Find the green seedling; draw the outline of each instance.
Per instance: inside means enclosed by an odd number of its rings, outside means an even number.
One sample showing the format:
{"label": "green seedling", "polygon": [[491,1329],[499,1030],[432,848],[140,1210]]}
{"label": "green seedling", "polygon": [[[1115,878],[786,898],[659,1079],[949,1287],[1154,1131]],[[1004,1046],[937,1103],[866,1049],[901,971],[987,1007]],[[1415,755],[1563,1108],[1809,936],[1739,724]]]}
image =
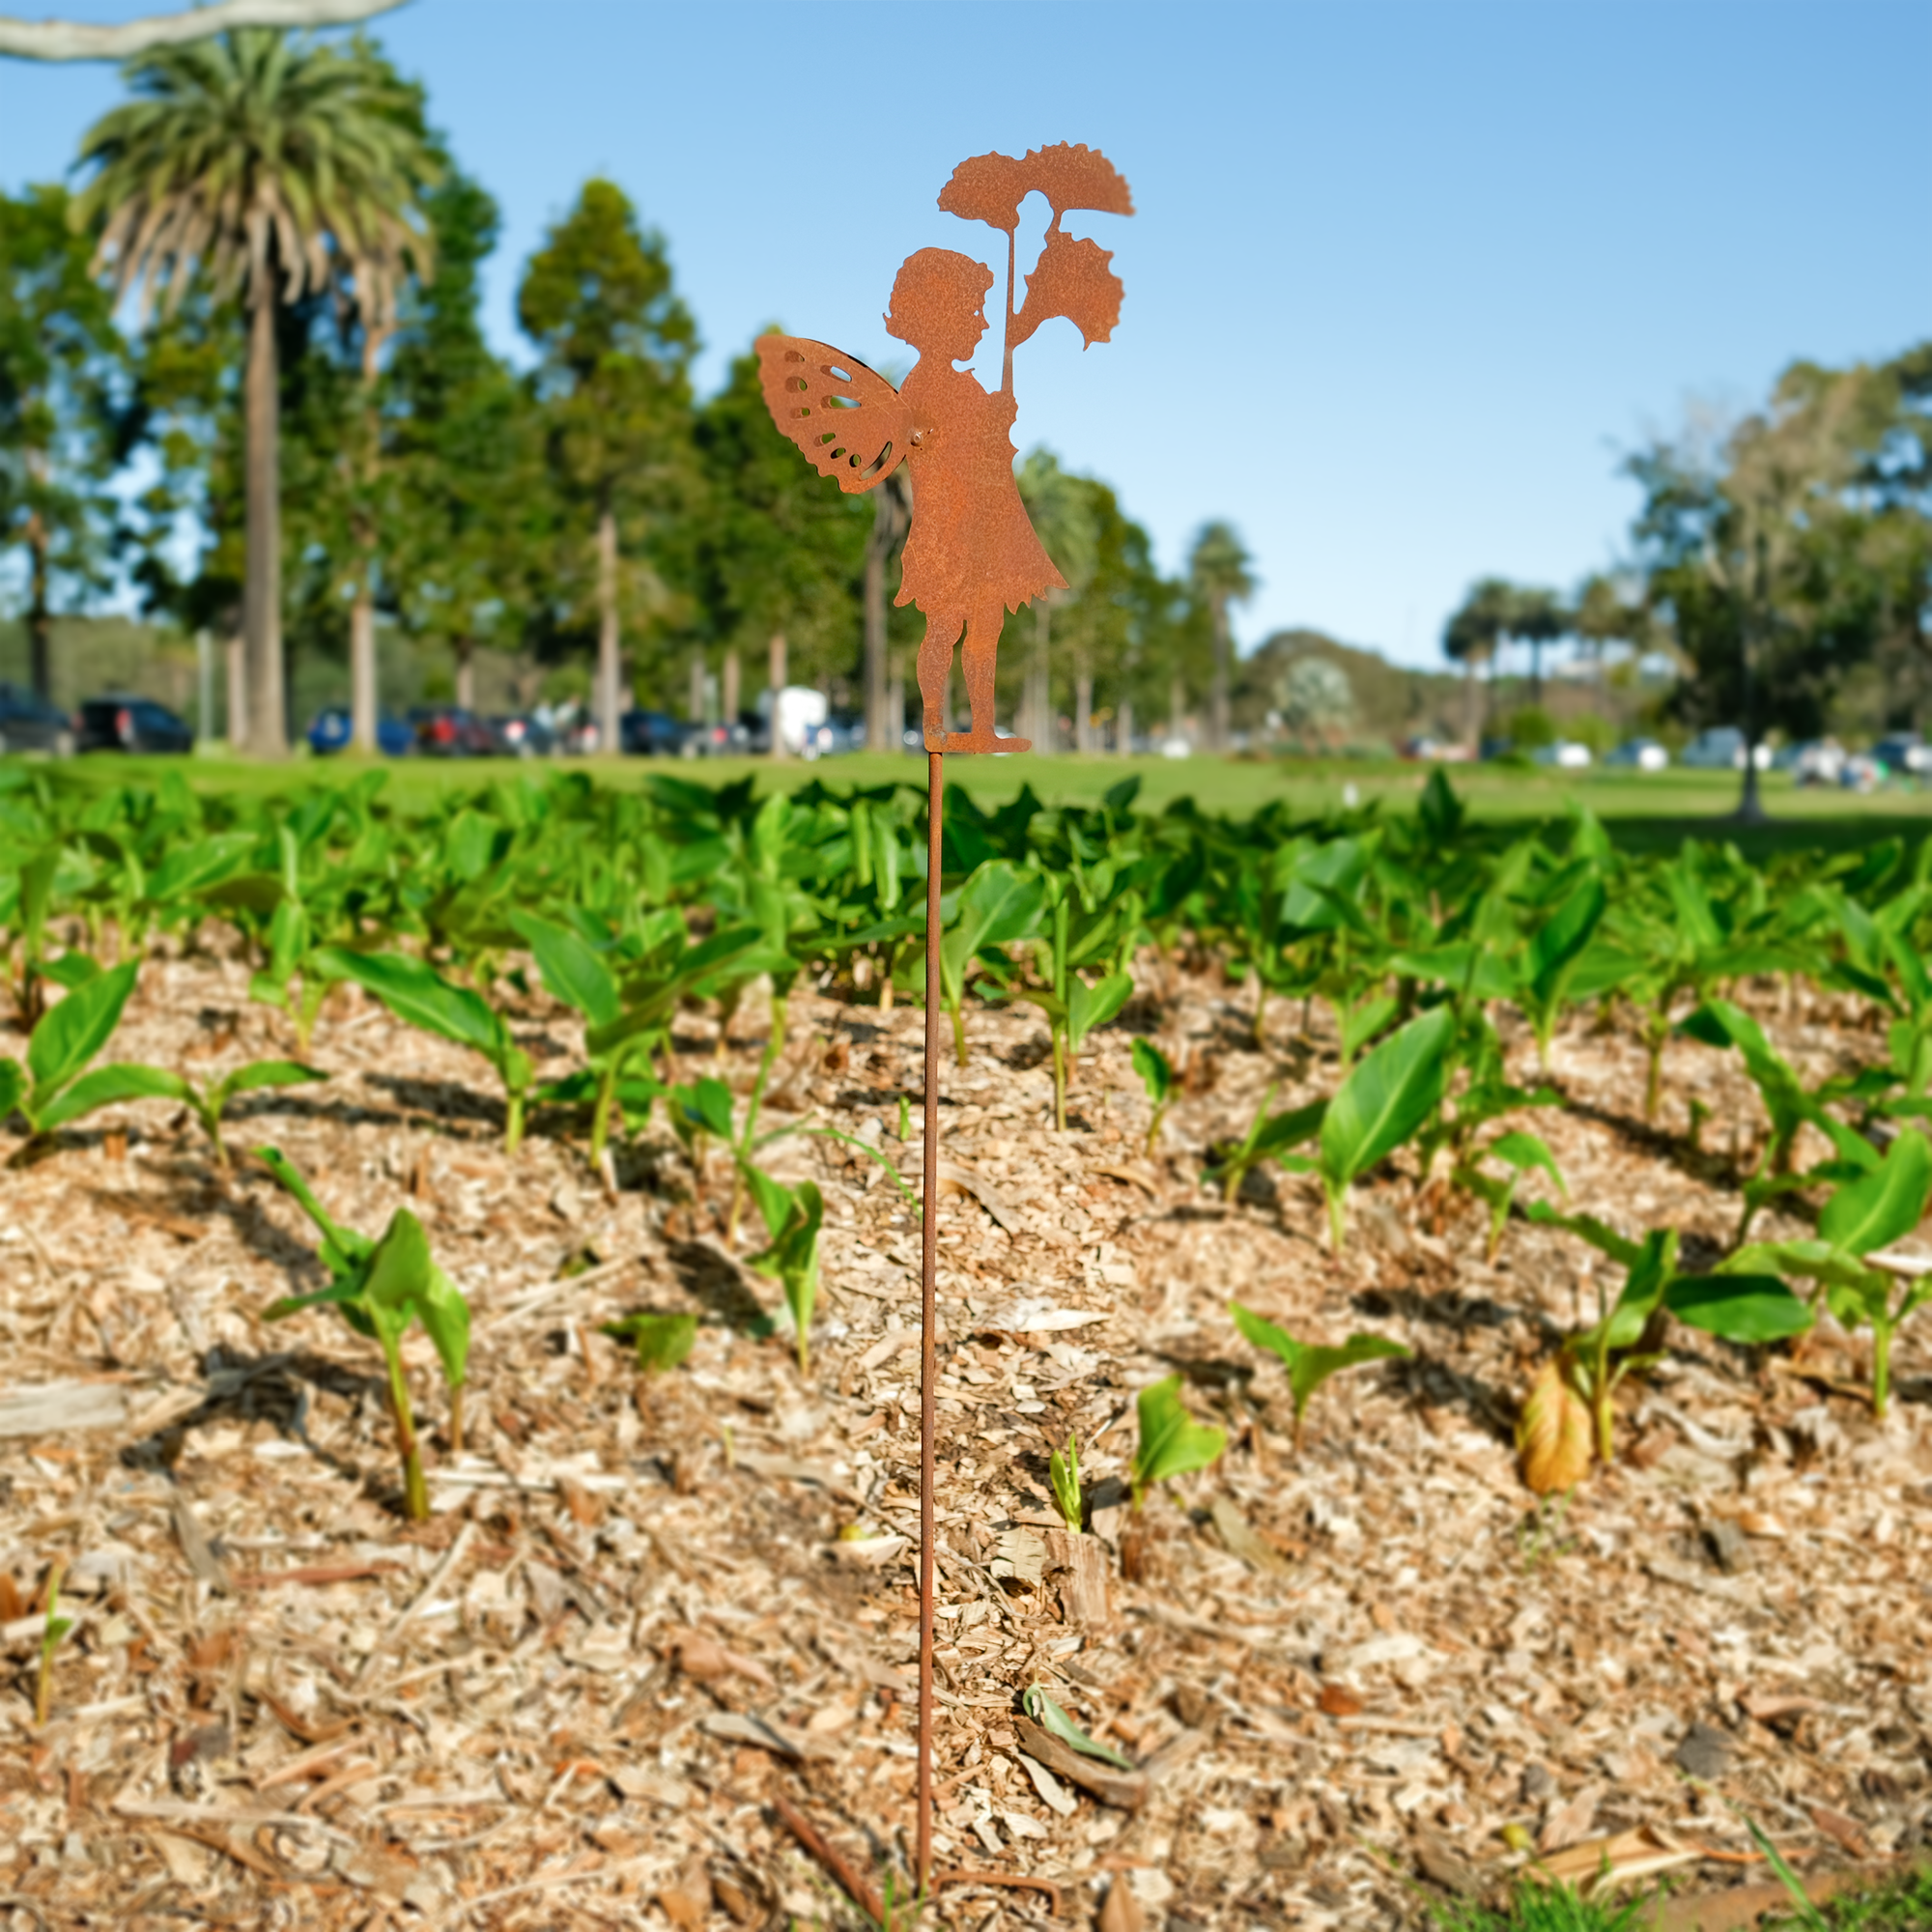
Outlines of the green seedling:
{"label": "green seedling", "polygon": [[1137,1400],[1139,1438],[1129,1471],[1132,1505],[1138,1511],[1151,1487],[1176,1476],[1210,1466],[1224,1451],[1226,1438],[1223,1429],[1195,1422],[1179,1396],[1182,1378],[1178,1373],[1142,1390]]}
{"label": "green seedling", "polygon": [[696,1335],[698,1317],[694,1313],[639,1311],[603,1325],[602,1333],[634,1346],[636,1369],[647,1375],[665,1374],[681,1365],[689,1357]]}
{"label": "green seedling", "polygon": [[[1488,1261],[1494,1263],[1520,1183],[1528,1172],[1540,1169],[1551,1178],[1560,1193],[1568,1197],[1567,1183],[1549,1149],[1540,1136],[1514,1129],[1497,1137],[1478,1154],[1477,1164],[1458,1168],[1453,1177],[1457,1183],[1486,1202],[1491,1211],[1487,1250]],[[1509,1170],[1507,1179],[1499,1180],[1481,1173],[1479,1162],[1495,1159]]]}
{"label": "green seedling", "polygon": [[73,1627],[73,1620],[59,1615],[60,1589],[66,1567],[65,1562],[55,1562],[50,1570],[44,1593],[43,1613],[44,1621],[40,1649],[35,1699],[35,1719],[37,1727],[43,1729],[49,1720],[52,1691],[54,1660],[59,1645]]}
{"label": "green seedling", "polygon": [[809,1180],[789,1188],[742,1159],[741,1173],[765,1223],[770,1239],[766,1248],[748,1259],[746,1265],[779,1282],[794,1324],[796,1354],[801,1376],[809,1371],[810,1332],[819,1279],[818,1238],[823,1218],[823,1199],[816,1184]]}
{"label": "green seedling", "polygon": [[910,1115],[911,1109],[909,1096],[901,1093],[897,1099],[897,1137],[902,1145],[908,1142],[910,1137]]}
{"label": "green seedling", "polygon": [[1065,1452],[1051,1451],[1049,1457],[1049,1477],[1054,1501],[1064,1520],[1071,1531],[1079,1534],[1084,1524],[1084,1508],[1076,1435],[1070,1431]]}
{"label": "green seedling", "polygon": [[1132,1761],[1117,1750],[1095,1740],[1075,1721],[1042,1686],[1034,1684],[1022,1693],[1022,1708],[1041,1729],[1078,1752],[1128,1772],[1135,1770]]}
{"label": "green seedling", "polygon": [[29,1040],[25,1063],[0,1057],[0,1121],[17,1110],[35,1138],[48,1133],[97,1109],[127,1100],[154,1096],[176,1097],[173,1075],[146,1066],[111,1065],[90,1073],[82,1072],[114,1033],[137,979],[138,962],[128,961],[111,970],[96,973],[42,1013]]}
{"label": "green seedling", "polygon": [[947,909],[950,922],[941,941],[942,1001],[952,1024],[956,1064],[963,1068],[968,1063],[963,1015],[963,1000],[968,978],[980,953],[1026,938],[1037,932],[1049,891],[1045,880],[1004,860],[990,860],[977,867],[960,890],[954,906]]}
{"label": "green seedling", "polygon": [[1203,1179],[1220,1185],[1224,1200],[1233,1203],[1248,1174],[1269,1158],[1280,1161],[1285,1167],[1299,1168],[1308,1164],[1292,1159],[1288,1151],[1318,1136],[1329,1103],[1324,1099],[1270,1115],[1267,1108],[1277,1088],[1271,1085],[1264,1094],[1246,1136],[1239,1144],[1222,1149]]}
{"label": "green seedling", "polygon": [[[1053,980],[1047,988],[1021,987],[1015,997],[1039,1009],[1048,1020],[1051,1040],[1057,1131],[1066,1131],[1066,1092],[1072,1065],[1089,1034],[1116,1016],[1133,993],[1131,975],[1117,971],[1089,985],[1074,969],[1076,953],[1085,951],[1071,940],[1072,905],[1065,893],[1053,906],[1049,953]],[[1111,920],[1083,919],[1082,941],[1102,944],[1114,935]]]}
{"label": "green seedling", "polygon": [[421,1322],[435,1348],[451,1399],[449,1431],[452,1448],[461,1451],[462,1405],[469,1334],[469,1310],[461,1293],[433,1260],[422,1226],[408,1209],[398,1208],[383,1236],[375,1240],[333,1223],[292,1164],[274,1148],[260,1148],[256,1154],[296,1200],[322,1235],[318,1255],[332,1280],[328,1289],[278,1300],[266,1311],[266,1320],[279,1321],[315,1306],[334,1306],[354,1331],[378,1343],[384,1356],[403,1474],[405,1513],[413,1520],[427,1519],[429,1507],[415,1423],[401,1354],[402,1340],[413,1320]]}
{"label": "green seedling", "polygon": [[1446,1087],[1450,1045],[1456,1032],[1456,1017],[1448,1007],[1439,1007],[1423,1013],[1381,1040],[1352,1068],[1321,1117],[1319,1157],[1289,1156],[1284,1167],[1319,1172],[1326,1198],[1331,1244],[1338,1253],[1346,1241],[1346,1200],[1351,1184],[1419,1132],[1441,1103]]}
{"label": "green seedling", "polygon": [[505,1151],[514,1154],[521,1143],[533,1070],[529,1055],[516,1045],[504,1018],[476,991],[448,982],[423,960],[400,953],[360,953],[326,947],[315,953],[319,969],[332,979],[352,980],[379,999],[398,1019],[480,1053],[496,1071],[505,1094]]}
{"label": "green seedling", "polygon": [[1173,1098],[1177,1077],[1173,1065],[1159,1048],[1144,1037],[1135,1037],[1131,1047],[1132,1065],[1142,1080],[1148,1095],[1151,1111],[1144,1151],[1149,1157],[1152,1157],[1164,1116]]}
{"label": "green seedling", "polygon": [[1517,996],[1532,1025],[1538,1048],[1539,1065],[1547,1070],[1555,1028],[1570,998],[1572,985],[1606,909],[1607,897],[1602,879],[1586,861],[1550,880],[1548,891],[1556,900],[1556,909],[1532,935],[1524,954]]}
{"label": "green seedling", "polygon": [[1932,1143],[1917,1128],[1899,1133],[1875,1171],[1839,1185],[1820,1214],[1816,1237],[1741,1248],[1725,1264],[1741,1272],[1764,1266],[1815,1281],[1833,1316],[1848,1328],[1868,1324],[1873,1334],[1872,1407],[1882,1417],[1889,1401],[1891,1343],[1901,1323],[1932,1296],[1932,1273],[1903,1257],[1888,1267],[1884,1251],[1917,1230],[1932,1204]]}
{"label": "green seedling", "polygon": [[1254,1346],[1274,1353],[1288,1372],[1293,1417],[1293,1442],[1297,1455],[1302,1450],[1306,1408],[1315,1392],[1327,1378],[1346,1370],[1379,1360],[1409,1357],[1411,1351],[1404,1345],[1383,1337],[1357,1332],[1337,1348],[1300,1342],[1285,1330],[1236,1302],[1230,1302],[1230,1311],[1237,1330]]}

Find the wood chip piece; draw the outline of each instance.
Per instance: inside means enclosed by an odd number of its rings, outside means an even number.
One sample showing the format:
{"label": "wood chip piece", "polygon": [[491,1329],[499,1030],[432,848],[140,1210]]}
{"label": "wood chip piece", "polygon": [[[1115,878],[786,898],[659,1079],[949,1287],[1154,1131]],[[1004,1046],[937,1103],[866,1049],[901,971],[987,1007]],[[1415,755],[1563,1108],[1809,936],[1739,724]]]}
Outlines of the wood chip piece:
{"label": "wood chip piece", "polygon": [[73,1380],[13,1389],[0,1394],[0,1438],[49,1436],[71,1432],[118,1427],[127,1419],[127,1398],[124,1386],[110,1382]]}
{"label": "wood chip piece", "polygon": [[1075,1751],[1024,1716],[1014,1716],[1013,1726],[1021,1748],[1044,1767],[1101,1801],[1122,1810],[1136,1811],[1145,1804],[1149,1793],[1149,1779],[1142,1773],[1122,1773]]}

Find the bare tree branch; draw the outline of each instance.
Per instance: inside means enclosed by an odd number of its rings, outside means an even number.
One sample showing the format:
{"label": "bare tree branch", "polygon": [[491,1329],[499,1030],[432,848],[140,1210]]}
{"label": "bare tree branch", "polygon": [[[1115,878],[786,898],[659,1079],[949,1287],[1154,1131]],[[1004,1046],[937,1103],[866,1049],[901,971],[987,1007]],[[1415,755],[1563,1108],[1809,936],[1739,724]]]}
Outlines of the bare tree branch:
{"label": "bare tree branch", "polygon": [[183,13],[150,15],[118,25],[84,24],[51,19],[36,22],[0,14],[0,55],[49,62],[128,59],[157,46],[189,41],[239,27],[300,28],[346,24],[390,11],[405,0],[216,0]]}

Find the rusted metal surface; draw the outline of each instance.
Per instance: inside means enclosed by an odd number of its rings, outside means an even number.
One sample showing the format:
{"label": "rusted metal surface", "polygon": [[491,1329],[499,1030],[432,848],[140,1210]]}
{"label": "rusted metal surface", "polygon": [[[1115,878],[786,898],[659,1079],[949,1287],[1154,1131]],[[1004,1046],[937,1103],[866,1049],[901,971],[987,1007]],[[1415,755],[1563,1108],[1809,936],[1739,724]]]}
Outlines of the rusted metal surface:
{"label": "rusted metal surface", "polygon": [[[885,319],[888,331],[919,354],[900,389],[856,358],[814,339],[768,334],[756,343],[764,396],[776,424],[820,471],[848,493],[870,489],[904,463],[913,483],[913,515],[896,603],[918,607],[926,619],[918,661],[927,752],[1019,752],[1028,741],[997,735],[994,676],[1000,633],[1008,613],[1065,583],[1028,519],[1014,477],[1012,352],[1054,316],[1071,320],[1087,344],[1109,340],[1122,298],[1108,250],[1064,233],[1061,217],[1071,209],[1131,214],[1128,185],[1102,154],[1081,146],[1060,144],[1014,157],[990,153],[960,164],[938,198],[941,209],[1002,230],[1008,241],[1001,389],[989,394],[972,373],[953,366],[974,356],[987,327],[985,301],[996,275],[971,255],[941,248],[920,249],[901,264]],[[1021,307],[1015,305],[1015,245],[1021,204],[1036,191],[1047,199],[1053,213]],[[970,731],[948,734],[944,700],[954,649],[963,638],[962,666],[971,713]]]}
{"label": "rusted metal surface", "polygon": [[[927,620],[917,659],[928,765],[928,811],[922,1271],[920,1632],[916,1854],[918,1894],[928,1892],[932,1867],[932,1742],[936,1551],[936,1287],[940,1068],[944,753],[1025,752],[1030,742],[995,731],[996,654],[1005,616],[1048,591],[1067,587],[1031,525],[1014,478],[1012,352],[1055,315],[1073,321],[1087,345],[1111,338],[1122,297],[1108,250],[1062,232],[1061,217],[1070,208],[1131,214],[1128,185],[1098,151],[1062,143],[1016,158],[991,153],[960,164],[940,196],[941,209],[999,228],[1008,238],[1001,389],[989,395],[972,373],[954,367],[975,355],[987,327],[984,304],[995,274],[969,255],[932,247],[914,252],[899,269],[885,320],[888,331],[919,352],[901,389],[857,359],[816,339],[771,334],[756,342],[763,394],[775,423],[819,472],[847,493],[869,491],[904,465],[912,483],[912,526],[904,547],[898,605],[914,604]],[[1021,308],[1014,301],[1016,236],[1022,202],[1037,191],[1054,213]],[[972,728],[950,734],[945,709],[953,650],[960,640]]]}
{"label": "rusted metal surface", "polygon": [[941,963],[942,929],[941,911],[944,772],[942,753],[928,753],[928,862],[926,904],[925,1009],[922,1252],[920,1635],[918,1693],[918,1780],[917,1876],[920,1894],[927,1892],[931,1864],[932,1773],[931,1747],[936,1593],[936,1310],[937,1206],[939,1195],[939,1070],[943,1063]]}

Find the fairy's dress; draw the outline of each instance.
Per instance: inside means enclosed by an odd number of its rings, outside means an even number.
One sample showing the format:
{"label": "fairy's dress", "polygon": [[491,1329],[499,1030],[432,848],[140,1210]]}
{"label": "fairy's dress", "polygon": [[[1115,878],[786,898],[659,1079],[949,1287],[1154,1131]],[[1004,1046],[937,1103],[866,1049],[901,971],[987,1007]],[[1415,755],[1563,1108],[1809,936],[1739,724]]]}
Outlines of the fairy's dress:
{"label": "fairy's dress", "polygon": [[899,391],[914,415],[916,431],[906,457],[914,487],[914,519],[902,554],[902,585],[895,603],[915,605],[931,621],[961,622],[998,603],[1010,611],[1048,590],[1067,587],[1032,526],[1013,476],[1012,398],[985,392],[973,375],[923,355]]}

